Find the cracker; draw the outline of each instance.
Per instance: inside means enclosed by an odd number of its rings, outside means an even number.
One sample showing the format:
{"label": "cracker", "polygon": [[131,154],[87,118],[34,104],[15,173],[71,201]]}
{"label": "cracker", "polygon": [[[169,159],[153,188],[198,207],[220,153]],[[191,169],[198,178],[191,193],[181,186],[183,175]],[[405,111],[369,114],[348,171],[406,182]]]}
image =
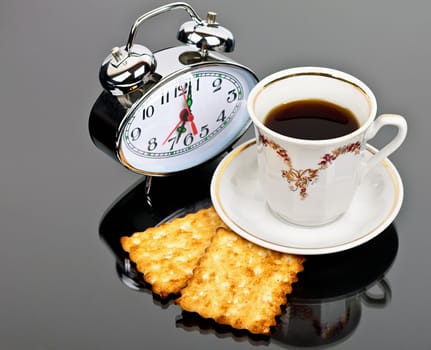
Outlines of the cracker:
{"label": "cracker", "polygon": [[292,285],[297,279],[297,273],[303,270],[303,258],[298,256],[273,251],[256,245],[242,238],[226,228],[219,228],[205,254],[202,258],[187,286],[181,291],[181,295],[175,302],[184,310],[197,313],[204,318],[211,318],[221,324],[226,324],[238,329],[247,329],[250,333],[263,334],[270,334],[270,326],[276,326],[276,316],[281,315],[281,306],[287,303],[286,295],[292,292]]}
{"label": "cracker", "polygon": [[213,207],[211,207],[173,220],[156,227],[149,228],[142,232],[137,232],[129,237],[121,237],[122,248],[129,253],[130,260],[134,262],[139,272],[143,273],[145,281],[152,285],[152,291],[164,298],[172,294],[178,294],[192,276],[193,271],[202,255],[203,255],[218,227],[225,225],[216,213]]}

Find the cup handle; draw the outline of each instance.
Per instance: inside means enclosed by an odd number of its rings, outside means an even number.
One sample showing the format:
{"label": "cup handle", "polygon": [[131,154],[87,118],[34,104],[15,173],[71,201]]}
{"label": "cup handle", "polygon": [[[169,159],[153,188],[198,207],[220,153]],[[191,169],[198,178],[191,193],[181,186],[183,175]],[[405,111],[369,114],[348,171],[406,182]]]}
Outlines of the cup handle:
{"label": "cup handle", "polygon": [[390,302],[392,294],[390,286],[388,282],[383,278],[381,278],[376,284],[381,290],[381,295],[379,296],[370,294],[369,290],[367,289],[361,296],[364,303],[369,306],[376,307],[384,307]]}
{"label": "cup handle", "polygon": [[398,131],[394,138],[385,146],[381,150],[376,153],[365,162],[365,171],[371,168],[378,163],[395,151],[403,142],[406,136],[407,132],[407,123],[404,117],[400,115],[392,114],[382,114],[376,119],[367,131],[365,135],[365,142],[375,137],[375,136],[382,127],[386,125],[391,125],[397,127]]}

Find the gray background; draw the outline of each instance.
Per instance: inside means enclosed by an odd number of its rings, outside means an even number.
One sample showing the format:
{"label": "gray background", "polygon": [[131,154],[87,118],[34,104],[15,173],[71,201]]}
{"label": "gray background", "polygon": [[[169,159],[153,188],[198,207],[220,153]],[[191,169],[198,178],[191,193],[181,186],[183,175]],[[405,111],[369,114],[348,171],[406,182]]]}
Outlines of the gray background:
{"label": "gray background", "polygon": [[[0,349],[116,349],[120,348],[151,349],[217,349],[221,347],[244,349],[259,347],[274,348],[291,348],[274,342],[258,346],[246,338],[239,340],[227,334],[218,336],[210,332],[188,331],[175,327],[175,319],[181,312],[177,306],[162,308],[149,295],[130,291],[116,278],[113,255],[99,239],[98,226],[105,209],[141,177],[126,170],[99,151],[90,141],[87,126],[89,112],[101,89],[98,80],[99,65],[113,46],[125,44],[130,27],[138,16],[167,2],[161,1],[62,0],[13,0],[0,3],[0,302]],[[298,1],[194,0],[189,2],[202,17],[210,9],[218,13],[218,19],[236,35],[236,50],[230,57],[250,67],[261,78],[275,71],[294,66],[315,65],[328,66],[349,72],[367,83],[376,94],[380,112],[404,114],[408,121],[409,132],[406,142],[391,158],[403,178],[405,197],[402,209],[395,221],[399,242],[399,250],[393,265],[386,275],[392,290],[392,302],[383,309],[362,308],[361,320],[353,334],[333,348],[364,349],[427,349],[431,348],[429,292],[431,288],[430,263],[431,234],[429,227],[431,188],[429,183],[431,138],[430,102],[431,70],[431,8],[427,0],[399,1],[306,0]],[[176,29],[189,17],[178,11],[148,22],[136,40],[154,50],[176,44]],[[386,138],[384,133],[373,145],[377,146]]]}

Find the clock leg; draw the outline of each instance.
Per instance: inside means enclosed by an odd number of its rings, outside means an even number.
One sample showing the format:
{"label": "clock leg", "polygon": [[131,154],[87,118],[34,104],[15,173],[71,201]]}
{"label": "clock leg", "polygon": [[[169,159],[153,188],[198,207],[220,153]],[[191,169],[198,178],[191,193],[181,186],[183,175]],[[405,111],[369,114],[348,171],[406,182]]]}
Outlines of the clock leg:
{"label": "clock leg", "polygon": [[150,206],[148,207],[152,207],[152,201],[150,195],[151,188],[152,182],[152,176],[146,176],[145,181],[145,193],[147,204]]}

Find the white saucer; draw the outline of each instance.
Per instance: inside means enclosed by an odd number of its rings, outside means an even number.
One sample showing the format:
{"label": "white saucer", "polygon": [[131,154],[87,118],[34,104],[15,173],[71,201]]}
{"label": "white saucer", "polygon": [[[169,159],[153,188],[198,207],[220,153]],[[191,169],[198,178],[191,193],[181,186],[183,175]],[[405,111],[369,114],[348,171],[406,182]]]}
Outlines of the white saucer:
{"label": "white saucer", "polygon": [[[386,159],[369,171],[357,191],[353,202],[344,215],[337,220],[329,224],[316,227],[307,227],[290,224],[275,217],[265,203],[257,177],[257,164],[255,144],[255,140],[251,140],[234,149],[218,166],[211,181],[211,199],[216,210],[225,223],[234,231],[246,239],[264,247],[283,252],[306,255],[333,253],[349,249],[362,244],[375,237],[391,224],[399,212],[403,198],[403,185],[398,172],[392,163]],[[367,145],[367,157],[377,150],[371,146]]]}

